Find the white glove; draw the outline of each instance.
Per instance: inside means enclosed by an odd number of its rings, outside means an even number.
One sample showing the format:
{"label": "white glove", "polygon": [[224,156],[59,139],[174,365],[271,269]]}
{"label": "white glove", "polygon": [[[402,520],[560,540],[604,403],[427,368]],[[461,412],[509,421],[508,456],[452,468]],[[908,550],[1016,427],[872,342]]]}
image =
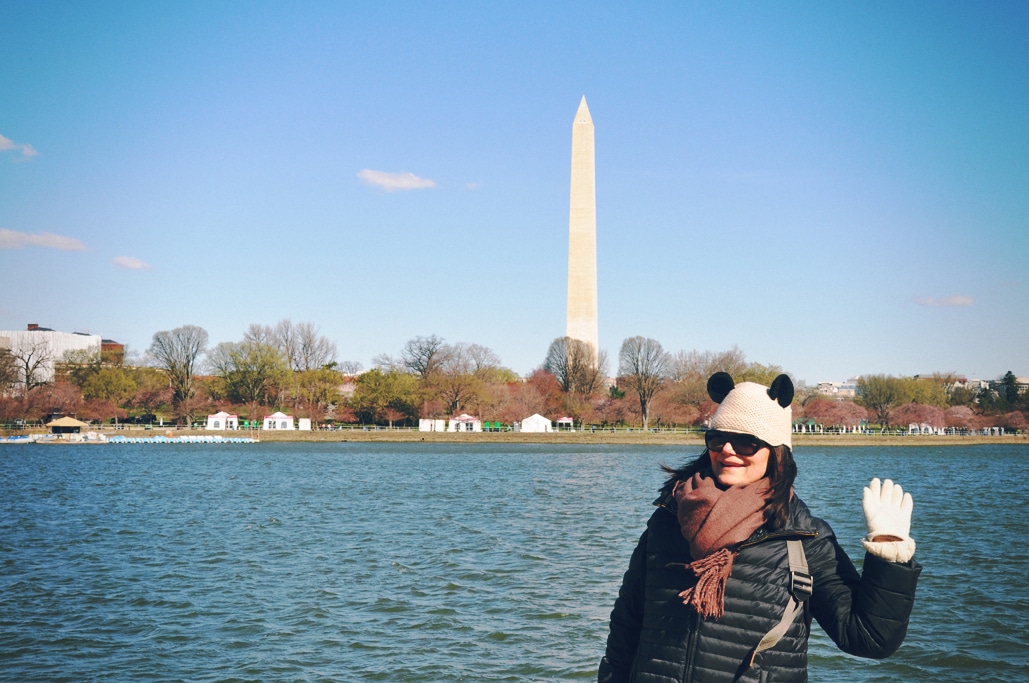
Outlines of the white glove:
{"label": "white glove", "polygon": [[[861,542],[868,552],[890,562],[908,562],[915,552],[915,542],[909,535],[913,501],[910,493],[905,493],[900,486],[887,479],[881,483],[877,477],[863,491],[862,505],[868,533],[867,537]],[[890,537],[876,541],[876,537]]]}

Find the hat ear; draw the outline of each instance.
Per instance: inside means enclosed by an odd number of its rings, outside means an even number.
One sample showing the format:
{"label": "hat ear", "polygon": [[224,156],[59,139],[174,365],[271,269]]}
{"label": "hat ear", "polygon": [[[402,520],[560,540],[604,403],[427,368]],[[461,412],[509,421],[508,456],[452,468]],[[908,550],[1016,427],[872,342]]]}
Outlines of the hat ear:
{"label": "hat ear", "polygon": [[784,374],[780,374],[773,381],[767,393],[771,399],[777,401],[781,407],[785,408],[790,405],[794,397],[795,390],[792,381],[788,375]]}
{"label": "hat ear", "polygon": [[729,393],[734,389],[735,385],[734,381],[730,375],[723,370],[712,375],[707,382],[707,390],[710,397],[715,403],[721,403]]}

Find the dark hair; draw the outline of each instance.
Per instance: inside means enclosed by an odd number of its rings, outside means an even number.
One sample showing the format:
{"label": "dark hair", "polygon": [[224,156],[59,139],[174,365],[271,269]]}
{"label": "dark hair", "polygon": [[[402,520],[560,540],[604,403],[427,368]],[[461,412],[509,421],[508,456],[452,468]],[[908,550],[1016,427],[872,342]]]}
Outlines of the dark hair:
{"label": "dark hair", "polygon": [[[771,447],[766,473],[770,487],[770,494],[766,501],[768,505],[765,511],[766,525],[772,530],[785,528],[789,520],[789,505],[792,494],[792,489],[797,473],[797,467],[790,448],[784,445]],[[705,449],[696,459],[677,469],[662,465],[662,469],[670,476],[661,491],[670,493],[676,482],[690,478],[698,472],[705,472],[707,476],[711,476],[710,453]]]}

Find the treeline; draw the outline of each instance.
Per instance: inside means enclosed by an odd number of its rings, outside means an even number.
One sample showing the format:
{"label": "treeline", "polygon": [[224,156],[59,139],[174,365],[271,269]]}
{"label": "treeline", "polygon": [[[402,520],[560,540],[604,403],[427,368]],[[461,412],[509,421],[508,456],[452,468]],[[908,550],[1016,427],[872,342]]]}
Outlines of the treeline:
{"label": "treeline", "polygon": [[[284,320],[273,326],[251,325],[240,340],[210,347],[207,331],[193,324],[156,333],[141,362],[125,363],[124,358],[76,353],[59,360],[54,380],[42,382],[10,358],[0,356],[0,422],[37,422],[53,415],[73,415],[81,419],[105,422],[157,422],[191,424],[220,409],[254,421],[278,410],[319,423],[414,425],[419,418],[445,418],[465,412],[484,420],[509,424],[538,412],[553,419],[567,415],[581,425],[657,427],[703,425],[717,407],[707,398],[706,379],[716,371],[727,371],[737,380],[769,384],[783,369],[747,361],[742,350],[666,352],[655,339],[629,337],[622,344],[612,380],[605,354],[571,338],[555,338],[538,368],[523,378],[504,366],[493,350],[477,344],[449,343],[435,335],[410,339],[396,355],[378,355],[367,372],[358,363],[337,361],[337,348],[310,324]],[[886,426],[914,423],[968,429],[999,425],[1011,430],[1025,429],[1029,397],[1021,395],[1010,371],[997,390],[969,391],[956,385],[952,376],[939,374],[929,378],[862,377],[856,400],[836,400],[811,391],[800,393],[794,405],[794,418],[809,418],[825,428],[849,428],[866,422]]]}

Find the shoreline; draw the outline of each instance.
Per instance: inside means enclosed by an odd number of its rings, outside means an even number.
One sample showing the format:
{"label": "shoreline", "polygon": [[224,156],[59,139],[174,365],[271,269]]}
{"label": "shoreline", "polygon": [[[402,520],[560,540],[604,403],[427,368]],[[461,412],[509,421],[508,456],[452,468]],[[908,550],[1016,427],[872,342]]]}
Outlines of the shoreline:
{"label": "shoreline", "polygon": [[[703,446],[703,437],[698,433],[653,432],[633,431],[523,433],[519,432],[423,432],[407,429],[350,429],[338,431],[314,431],[236,430],[211,431],[199,429],[158,429],[133,429],[103,430],[105,436],[154,436],[172,433],[176,436],[202,436],[247,437],[266,443],[308,442],[313,443],[423,443],[484,444],[546,444],[558,446],[614,445]],[[820,434],[794,434],[793,449],[809,447],[906,446],[946,446],[950,447],[993,444],[1029,445],[1029,434],[994,436],[922,435]],[[0,432],[0,436],[27,435],[23,432]]]}

